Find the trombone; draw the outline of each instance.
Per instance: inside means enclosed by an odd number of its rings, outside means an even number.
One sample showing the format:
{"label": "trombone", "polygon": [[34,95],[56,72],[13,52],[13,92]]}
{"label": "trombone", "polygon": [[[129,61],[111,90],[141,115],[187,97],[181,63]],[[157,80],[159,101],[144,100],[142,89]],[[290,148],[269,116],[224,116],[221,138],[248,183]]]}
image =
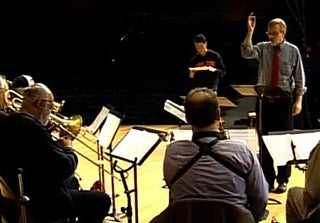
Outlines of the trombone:
{"label": "trombone", "polygon": [[[65,102],[64,100],[61,102],[54,102],[52,110],[52,112],[50,115],[50,121],[62,131],[66,132],[70,135],[75,139],[92,151],[96,153],[99,153],[84,141],[79,138],[78,135],[81,131],[85,132],[83,136],[83,138],[85,138],[92,143],[96,143],[89,139],[90,138],[85,137],[85,135],[88,131],[83,127],[82,126],[82,117],[79,115],[74,115],[70,117],[67,117],[60,114],[60,112]],[[22,104],[23,96],[23,95],[16,91],[11,89],[9,89],[6,93],[6,99],[8,106],[8,108],[14,112],[16,112],[20,110]],[[108,161],[109,161],[108,156],[104,156],[102,157]]]}
{"label": "trombone", "polygon": [[[20,110],[22,102],[23,96],[22,94],[21,94],[17,91],[10,89],[8,89],[5,93],[6,103],[7,101],[8,107],[8,108],[14,112],[16,112]],[[61,112],[63,105],[64,107],[65,100],[60,101],[62,102],[53,102],[52,111],[55,114],[57,114]]]}
{"label": "trombone", "polygon": [[[78,137],[78,135],[82,128],[82,123],[83,123],[81,115],[74,115],[70,117],[63,116],[59,113],[64,105],[64,101],[60,102],[54,102],[52,113],[50,113],[50,120],[56,128],[60,134],[65,133],[69,135],[94,152],[98,154],[100,153],[94,149],[85,142]],[[7,104],[9,109],[13,112],[18,112],[22,105],[23,95],[16,91],[11,89],[7,90],[5,95]],[[102,172],[103,173],[105,172],[118,180],[121,181],[121,179],[115,176],[110,172],[104,168],[101,171],[101,165],[75,149],[74,151],[78,154],[99,168],[99,179]],[[110,162],[110,158],[103,156],[105,160]],[[104,179],[100,179],[100,183]],[[52,136],[56,139],[58,137]]]}

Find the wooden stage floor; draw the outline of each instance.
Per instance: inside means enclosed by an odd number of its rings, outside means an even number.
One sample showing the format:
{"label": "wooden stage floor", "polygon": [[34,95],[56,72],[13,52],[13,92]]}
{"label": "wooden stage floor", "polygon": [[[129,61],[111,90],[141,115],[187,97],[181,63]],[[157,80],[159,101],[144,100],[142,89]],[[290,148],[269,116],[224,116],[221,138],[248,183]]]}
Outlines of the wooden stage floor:
{"label": "wooden stage floor", "polygon": [[[163,179],[162,168],[163,159],[166,146],[166,142],[162,141],[144,162],[141,166],[137,166],[137,197],[138,209],[136,209],[134,192],[130,193],[131,203],[133,210],[132,223],[147,223],[156,215],[162,211],[168,204],[168,189],[162,188],[165,184]],[[96,137],[87,135],[78,137],[88,145],[86,146],[77,140],[74,141],[74,148],[79,153],[79,163],[77,173],[82,189],[89,189],[95,181],[99,180],[99,167],[91,161],[98,163],[98,154],[94,151],[98,150],[95,141]],[[115,195],[119,195],[115,199],[115,204],[110,211],[115,216],[120,217],[120,222],[130,222],[121,212],[122,207],[128,207],[128,200],[126,195],[124,185],[118,172],[113,174]],[[285,211],[286,193],[282,194],[270,194],[270,198],[273,198],[281,202],[281,204],[275,204],[270,201],[267,208],[270,213],[267,219],[261,223],[270,222],[273,215],[281,223],[285,223]],[[292,175],[288,187],[304,185],[304,172],[292,167]],[[112,143],[113,148],[133,126],[120,126]],[[176,125],[149,125],[144,127],[160,130],[167,131],[180,128]],[[131,168],[125,181],[129,190],[134,190],[134,174]],[[106,191],[111,197],[112,193],[111,181],[112,177],[110,173],[105,172],[105,179]],[[129,168],[130,164],[119,160],[117,165],[122,169]],[[104,165],[106,171],[110,172],[110,162],[105,159]],[[106,222],[117,222],[115,217],[107,217]],[[92,149],[87,148],[89,145]]]}

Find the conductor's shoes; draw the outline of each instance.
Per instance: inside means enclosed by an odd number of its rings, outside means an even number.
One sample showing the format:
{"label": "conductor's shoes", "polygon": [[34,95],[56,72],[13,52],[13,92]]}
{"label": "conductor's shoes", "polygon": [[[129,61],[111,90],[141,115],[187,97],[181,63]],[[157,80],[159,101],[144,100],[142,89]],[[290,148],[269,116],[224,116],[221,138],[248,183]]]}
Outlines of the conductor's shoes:
{"label": "conductor's shoes", "polygon": [[269,192],[276,193],[283,193],[287,191],[287,183],[281,183],[281,185],[280,183],[276,189],[273,189]]}

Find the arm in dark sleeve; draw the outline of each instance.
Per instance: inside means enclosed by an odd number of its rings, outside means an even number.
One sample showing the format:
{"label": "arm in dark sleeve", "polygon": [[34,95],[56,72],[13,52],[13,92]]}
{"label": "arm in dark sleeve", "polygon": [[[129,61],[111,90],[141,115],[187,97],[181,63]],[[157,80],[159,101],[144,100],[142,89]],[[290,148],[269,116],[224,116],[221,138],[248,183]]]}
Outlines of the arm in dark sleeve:
{"label": "arm in dark sleeve", "polygon": [[77,167],[78,163],[78,158],[73,149],[69,148],[63,148],[57,145],[55,141],[52,138],[51,134],[43,127],[41,135],[39,139],[43,150],[42,153],[40,150],[40,157],[43,153],[45,165],[52,176],[55,176],[57,179],[64,180],[71,176],[75,171]]}
{"label": "arm in dark sleeve", "polygon": [[223,61],[221,55],[218,55],[217,60],[217,64],[216,68],[218,69],[219,75],[220,77],[224,77],[226,73],[226,69]]}

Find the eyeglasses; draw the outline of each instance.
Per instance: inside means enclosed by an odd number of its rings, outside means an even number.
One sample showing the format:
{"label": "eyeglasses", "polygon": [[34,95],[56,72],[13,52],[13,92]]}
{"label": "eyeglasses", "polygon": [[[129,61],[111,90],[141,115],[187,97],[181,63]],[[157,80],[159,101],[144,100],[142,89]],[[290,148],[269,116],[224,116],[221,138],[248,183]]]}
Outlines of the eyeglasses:
{"label": "eyeglasses", "polygon": [[269,36],[277,36],[281,33],[283,32],[275,32],[277,31],[273,32],[268,32],[267,30],[266,35]]}

